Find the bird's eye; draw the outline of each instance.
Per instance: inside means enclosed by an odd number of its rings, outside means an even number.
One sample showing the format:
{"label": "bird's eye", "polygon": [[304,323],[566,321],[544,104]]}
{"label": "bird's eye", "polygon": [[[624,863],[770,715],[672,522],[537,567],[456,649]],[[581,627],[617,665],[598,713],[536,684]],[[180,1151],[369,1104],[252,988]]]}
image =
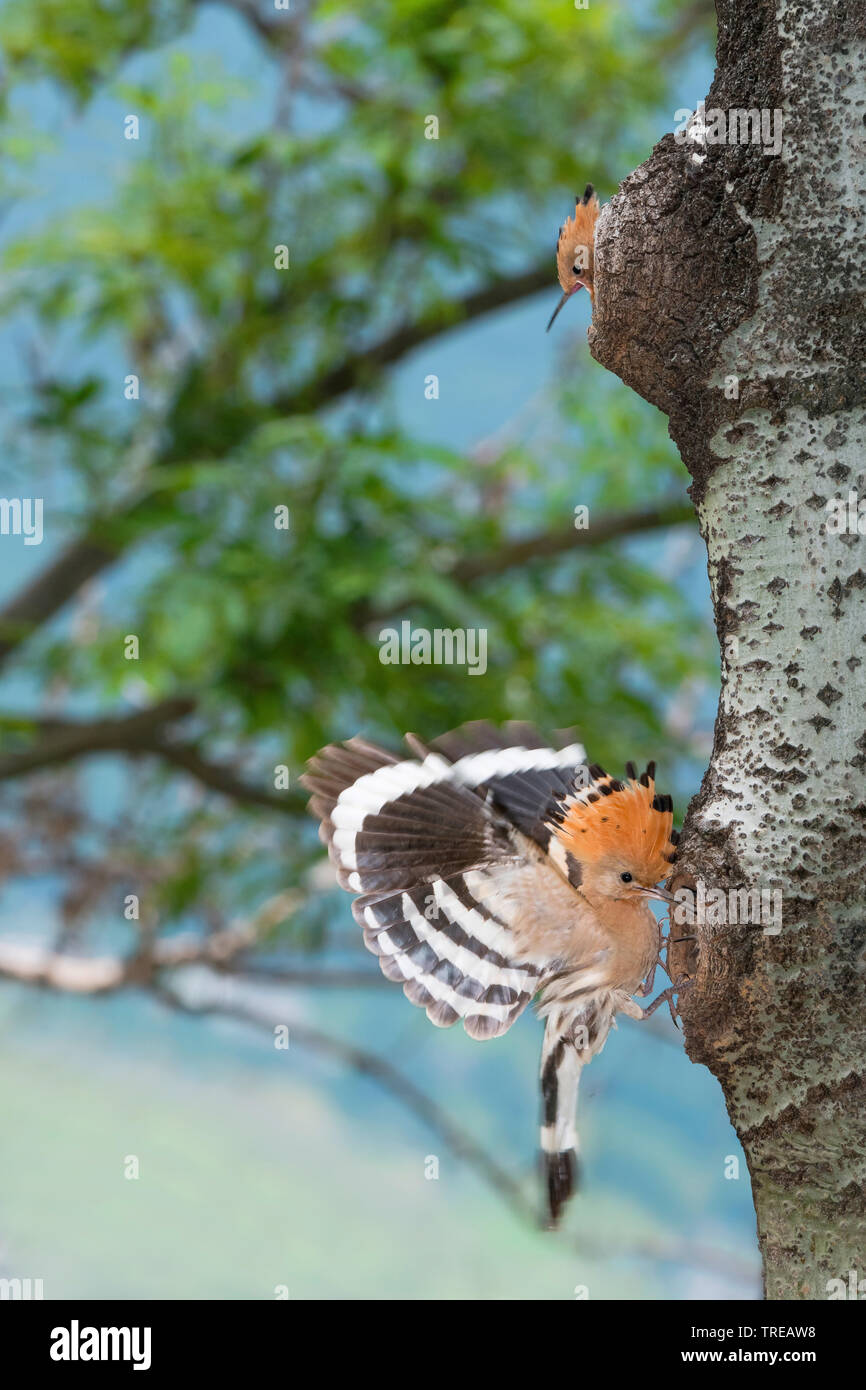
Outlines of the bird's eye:
{"label": "bird's eye", "polygon": [[628,883],[633,881],[633,875],[629,872],[623,872],[620,876],[622,882]]}

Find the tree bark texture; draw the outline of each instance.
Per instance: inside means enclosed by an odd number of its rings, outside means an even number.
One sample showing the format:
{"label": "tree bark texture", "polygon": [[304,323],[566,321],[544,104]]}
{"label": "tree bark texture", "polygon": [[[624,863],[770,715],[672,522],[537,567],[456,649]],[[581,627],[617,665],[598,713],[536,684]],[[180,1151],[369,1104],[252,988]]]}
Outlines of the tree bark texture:
{"label": "tree bark texture", "polygon": [[597,232],[592,355],[669,416],[671,433],[692,476],[692,496],[704,536],[722,659],[722,687],[711,763],[687,814],[675,884],[703,880],[707,887],[782,889],[782,928],[775,936],[760,922],[698,926],[698,948],[683,943],[674,965],[695,975],[681,1002],[687,1052],[717,1075],[750,1166],[768,1298],[827,1298],[830,1279],[866,1278],[866,624],[866,535],[829,526],[831,499],[866,500],[866,232],[866,5],[848,0],[718,0],[718,65],[705,110],[782,112],[781,152],[766,154],[762,143],[714,143],[665,137],[602,213]]}

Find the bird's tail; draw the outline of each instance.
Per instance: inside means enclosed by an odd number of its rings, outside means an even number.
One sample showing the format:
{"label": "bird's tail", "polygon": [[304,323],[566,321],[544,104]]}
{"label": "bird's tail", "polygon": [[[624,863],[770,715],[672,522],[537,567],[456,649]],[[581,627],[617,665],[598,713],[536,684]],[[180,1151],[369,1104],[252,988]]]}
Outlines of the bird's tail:
{"label": "bird's tail", "polygon": [[578,1185],[578,1154],[579,1144],[576,1120],[578,1088],[582,1069],[603,1046],[613,1020],[611,1009],[592,1004],[576,1016],[573,1009],[552,1008],[547,1016],[541,1062],[542,1123],[541,1132],[541,1148],[547,1193],[550,1224],[556,1225],[563,1209]]}
{"label": "bird's tail", "polygon": [[562,1033],[551,1017],[547,1023],[542,1051],[541,1078],[542,1113],[541,1148],[550,1222],[556,1224],[563,1208],[577,1186],[577,1160],[578,1138],[576,1126],[576,1110],[578,1086],[583,1060],[570,1035],[570,1031]]}

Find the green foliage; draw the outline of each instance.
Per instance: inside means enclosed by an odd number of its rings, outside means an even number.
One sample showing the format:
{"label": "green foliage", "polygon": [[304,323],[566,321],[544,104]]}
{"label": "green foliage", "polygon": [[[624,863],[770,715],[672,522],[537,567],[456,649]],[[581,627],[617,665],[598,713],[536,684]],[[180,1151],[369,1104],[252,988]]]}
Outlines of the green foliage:
{"label": "green foliage", "polygon": [[[530,718],[547,727],[577,725],[596,759],[675,758],[684,744],[667,726],[666,705],[682,683],[710,672],[710,636],[677,578],[660,573],[665,534],[545,556],[500,571],[493,558],[517,539],[567,529],[576,503],[589,506],[591,519],[684,495],[686,479],[661,418],[579,352],[535,404],[532,420],[513,423],[506,442],[468,454],[426,440],[405,420],[385,369],[410,347],[462,322],[464,296],[515,277],[548,263],[555,294],[551,230],[588,177],[606,194],[649,150],[648,117],[664,100],[671,43],[623,4],[594,5],[579,13],[561,0],[493,0],[483,6],[447,0],[378,0],[361,7],[334,0],[285,14],[237,1],[236,22],[260,48],[262,79],[252,91],[203,52],[211,7],[154,0],[10,0],[0,15],[10,86],[6,151],[29,161],[35,146],[20,135],[21,107],[38,78],[78,112],[97,99],[113,102],[116,170],[108,196],[83,197],[58,228],[51,215],[6,246],[2,308],[12,325],[26,321],[53,349],[15,408],[18,459],[63,464],[71,534],[88,527],[123,554],[95,623],[73,639],[63,625],[34,636],[20,661],[30,678],[49,679],[87,708],[114,708],[134,684],[137,699],[191,692],[198,704],[196,735],[203,752],[239,761],[248,782],[267,789],[276,760],[296,771],[321,743],[358,732],[394,738],[407,727],[429,737],[468,718]],[[140,872],[156,863],[161,921],[243,902],[302,878],[318,852],[295,818],[225,804],[179,808],[159,792],[164,775],[136,768],[129,820],[101,826],[106,845],[116,850],[118,825],[136,845]],[[480,679],[456,667],[382,665],[379,632],[408,618],[415,626],[488,629],[488,673]],[[314,905],[296,930],[320,942],[322,918]],[[133,667],[122,659],[123,636],[138,634],[142,657]],[[122,113],[140,116],[141,142],[123,141]],[[123,400],[125,374],[141,377],[141,401]],[[466,559],[490,564],[489,577],[461,578]],[[290,270],[274,269],[274,247],[290,247]],[[290,508],[290,531],[274,528],[274,507]],[[428,115],[439,118],[439,140],[423,138]]]}

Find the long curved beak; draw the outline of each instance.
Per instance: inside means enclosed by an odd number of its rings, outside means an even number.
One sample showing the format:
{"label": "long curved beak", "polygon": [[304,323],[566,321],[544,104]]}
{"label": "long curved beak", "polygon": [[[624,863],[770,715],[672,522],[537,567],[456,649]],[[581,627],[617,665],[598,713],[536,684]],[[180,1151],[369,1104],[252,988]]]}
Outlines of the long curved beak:
{"label": "long curved beak", "polygon": [[678,901],[674,895],[665,889],[654,887],[646,887],[640,886],[637,891],[642,895],[650,898],[673,904],[677,904]]}
{"label": "long curved beak", "polygon": [[[590,288],[580,279],[571,290],[564,292],[551,317],[548,323],[546,331],[549,332],[556,318],[567,301],[582,288]],[[590,296],[592,294],[590,289]]]}
{"label": "long curved beak", "polygon": [[546,332],[549,332],[554,322],[561,310],[567,302],[570,297],[570,292],[564,292],[553,313],[548,323]]}

